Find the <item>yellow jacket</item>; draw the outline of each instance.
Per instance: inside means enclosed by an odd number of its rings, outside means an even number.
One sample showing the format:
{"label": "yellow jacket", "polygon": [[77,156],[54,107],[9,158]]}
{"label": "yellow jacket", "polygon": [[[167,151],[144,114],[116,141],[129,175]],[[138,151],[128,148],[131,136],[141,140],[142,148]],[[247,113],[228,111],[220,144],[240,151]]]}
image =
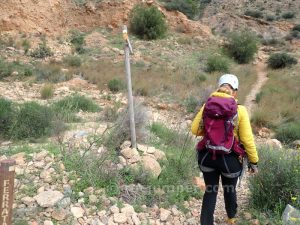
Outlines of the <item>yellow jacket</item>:
{"label": "yellow jacket", "polygon": [[[241,105],[238,105],[238,110],[237,108],[238,115],[238,119],[237,126],[235,126],[234,133],[235,137],[239,139],[240,143],[244,145],[248,158],[251,163],[257,163],[259,159],[258,156],[250,122],[249,117],[247,111],[245,107]],[[197,114],[195,118],[192,123],[191,130],[193,134],[198,136],[202,136],[204,135],[204,131],[201,122],[202,124],[202,115],[204,107],[204,104]],[[232,96],[225,93],[215,92],[210,96],[215,96],[227,98],[233,97]]]}

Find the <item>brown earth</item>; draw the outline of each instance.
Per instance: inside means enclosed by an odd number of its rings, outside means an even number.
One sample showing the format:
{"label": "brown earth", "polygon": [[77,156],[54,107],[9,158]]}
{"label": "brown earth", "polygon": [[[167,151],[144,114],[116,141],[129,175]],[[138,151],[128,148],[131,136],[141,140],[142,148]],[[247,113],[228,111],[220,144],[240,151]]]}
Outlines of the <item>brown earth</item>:
{"label": "brown earth", "polygon": [[[106,27],[112,29],[119,29],[123,25],[128,23],[128,16],[130,11],[136,4],[141,2],[140,0],[108,1],[104,1],[98,4],[91,1],[82,6],[78,6],[71,0],[50,0],[46,1],[36,0],[12,0],[1,3],[0,26],[0,33],[17,33],[21,32],[25,33],[42,34],[46,34],[49,36],[53,36],[64,33],[70,29],[88,30],[99,27]],[[165,16],[169,25],[170,29],[188,33],[192,33],[206,37],[211,36],[210,28],[198,22],[188,20],[186,16],[178,12],[171,12],[167,11],[156,2],[151,4],[157,5]]]}

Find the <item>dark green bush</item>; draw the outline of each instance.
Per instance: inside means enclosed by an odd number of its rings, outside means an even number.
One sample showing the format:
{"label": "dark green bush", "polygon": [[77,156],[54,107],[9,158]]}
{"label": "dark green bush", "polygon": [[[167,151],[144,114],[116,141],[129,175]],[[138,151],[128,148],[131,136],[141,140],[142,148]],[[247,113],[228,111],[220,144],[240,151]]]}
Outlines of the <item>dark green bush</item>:
{"label": "dark green bush", "polygon": [[43,99],[48,99],[53,97],[54,93],[54,86],[51,84],[46,84],[41,88],[40,92],[42,100]]}
{"label": "dark green bush", "polygon": [[281,141],[285,143],[291,143],[291,142],[296,140],[300,140],[300,123],[292,122],[281,125],[277,128],[276,133],[276,138]]}
{"label": "dark green bush", "polygon": [[15,115],[15,111],[12,102],[3,98],[0,98],[0,136],[7,136],[9,135],[10,127],[12,126]]}
{"label": "dark green bush", "polygon": [[52,118],[53,114],[50,108],[45,106],[40,105],[35,102],[28,102],[21,105],[16,117],[14,124],[11,128],[11,136],[16,139],[33,138],[38,138],[44,136],[50,132],[52,123]]}
{"label": "dark green bush", "polygon": [[246,31],[242,31],[240,32],[235,32],[231,33],[228,37],[228,42],[226,46],[226,48],[230,56],[232,56],[237,62],[241,64],[250,62],[253,58],[258,49],[258,42],[257,37],[252,34],[252,33]]}
{"label": "dark green bush", "polygon": [[2,79],[11,75],[13,71],[13,65],[12,67],[11,63],[8,63],[4,61],[4,60],[0,58],[0,79]]}
{"label": "dark green bush", "polygon": [[151,6],[149,7],[142,4],[138,4],[140,5],[135,6],[132,10],[129,17],[130,24],[130,28],[131,32],[138,36],[140,38],[148,40],[162,38],[165,34],[167,30],[167,26],[163,15],[155,6]]}
{"label": "dark green bush", "polygon": [[166,9],[171,11],[172,10],[176,10],[181,12],[186,15],[189,19],[194,19],[199,13],[199,8],[200,4],[199,1],[193,0],[165,0],[166,4],[165,5]]}
{"label": "dark green bush", "polygon": [[82,62],[80,57],[76,56],[67,56],[63,58],[64,64],[65,62],[68,66],[75,67],[80,67]]}
{"label": "dark green bush", "polygon": [[295,31],[299,31],[300,33],[300,24],[296,24],[293,28],[292,30]]}
{"label": "dark green bush", "polygon": [[52,56],[53,54],[53,53],[49,47],[47,46],[45,41],[41,43],[40,43],[38,48],[36,49],[32,52],[31,52],[30,56],[36,58],[41,58],[41,59]]}
{"label": "dark green bush", "polygon": [[289,11],[291,12],[286,12],[282,14],[282,18],[287,19],[291,19],[295,17],[295,12],[293,12]]}
{"label": "dark green bush", "polygon": [[275,20],[277,18],[273,15],[267,15],[266,18],[267,21],[271,21],[270,22]]}
{"label": "dark green bush", "polygon": [[263,18],[263,15],[261,11],[255,10],[246,10],[244,14],[251,17],[258,18]]}
{"label": "dark green bush", "polygon": [[109,90],[115,93],[115,92],[119,92],[120,90],[124,89],[125,86],[122,80],[114,78],[114,79],[109,80],[108,85]]}
{"label": "dark green bush", "polygon": [[77,31],[72,31],[71,34],[71,38],[70,42],[73,44],[74,48],[77,53],[82,54],[85,52],[85,47],[84,49],[85,43],[85,37],[84,33]]}
{"label": "dark green bush", "polygon": [[24,54],[27,55],[27,53],[28,53],[31,46],[30,41],[26,39],[22,41],[22,46],[24,50]]}
{"label": "dark green bush", "polygon": [[290,55],[286,53],[275,53],[271,55],[268,60],[268,66],[274,69],[278,69],[287,67],[292,65],[297,64],[297,59]]}
{"label": "dark green bush", "polygon": [[9,62],[6,61],[0,58],[0,79],[2,79],[11,75],[14,71],[18,72],[18,76],[22,77],[23,76],[31,76],[33,72],[33,70],[32,66],[21,63],[19,61]]}
{"label": "dark green bush", "polygon": [[194,96],[191,96],[187,97],[184,101],[184,105],[186,109],[186,110],[188,113],[192,113],[195,112],[196,109],[199,104],[199,102]]}
{"label": "dark green bush", "polygon": [[228,72],[230,64],[229,65],[229,60],[223,56],[219,55],[211,55],[213,56],[209,56],[207,60],[206,71],[210,73],[213,72],[217,71],[220,72]]}
{"label": "dark green bush", "polygon": [[100,109],[98,105],[93,102],[92,100],[84,96],[77,94],[73,94],[75,95],[68,96],[54,103],[53,106],[55,111],[61,111],[68,110],[72,112],[78,112],[81,110],[85,112],[98,112],[99,110]]}
{"label": "dark green bush", "polygon": [[298,152],[285,149],[270,149],[265,147],[265,148],[260,149],[259,154],[260,158],[259,167],[259,174],[250,177],[250,198],[251,204],[254,208],[264,212],[271,212],[281,217],[283,211],[287,204],[292,204],[295,208],[300,207],[300,200],[299,202],[300,195],[299,191],[300,185],[300,156]]}

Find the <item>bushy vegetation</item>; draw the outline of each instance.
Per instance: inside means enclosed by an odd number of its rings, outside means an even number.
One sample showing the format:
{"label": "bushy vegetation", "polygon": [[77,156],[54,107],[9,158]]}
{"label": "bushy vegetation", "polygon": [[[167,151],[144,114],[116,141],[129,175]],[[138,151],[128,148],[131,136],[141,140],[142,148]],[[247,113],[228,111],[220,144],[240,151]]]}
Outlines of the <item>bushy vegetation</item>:
{"label": "bushy vegetation", "polygon": [[39,47],[32,51],[30,55],[32,57],[36,58],[43,59],[47,57],[49,57],[53,55],[53,53],[49,47],[47,46],[46,41],[43,41],[43,42],[39,44]]}
{"label": "bushy vegetation", "polygon": [[184,101],[184,105],[185,107],[187,112],[190,113],[194,113],[197,107],[198,105],[199,107],[199,102],[196,97],[195,97],[191,95],[192,96],[187,97]]}
{"label": "bushy vegetation", "polygon": [[293,141],[298,140],[300,140],[300,123],[298,122],[291,122],[283,124],[276,129],[276,138],[281,141],[285,143],[289,144]]}
{"label": "bushy vegetation", "polygon": [[52,116],[53,116],[52,112],[49,107],[43,106],[35,102],[27,102],[22,105],[18,111],[14,122],[11,128],[11,136],[17,139],[34,138],[38,138],[44,136],[50,132],[51,128]]}
{"label": "bushy vegetation", "polygon": [[120,91],[124,89],[125,87],[125,86],[122,80],[115,78],[113,79],[111,79],[108,83],[108,87],[111,92],[115,93]]}
{"label": "bushy vegetation", "polygon": [[71,32],[71,39],[70,41],[73,45],[75,52],[79,53],[77,54],[81,54],[85,53],[86,49],[84,48],[85,44],[85,37],[84,33],[75,30]]}
{"label": "bushy vegetation", "polygon": [[226,49],[230,56],[234,58],[237,62],[241,64],[250,62],[253,58],[258,49],[258,42],[257,37],[252,34],[252,33],[245,31],[241,31],[239,32],[235,32],[231,33],[228,37],[228,42],[226,45]]}
{"label": "bushy vegetation", "polygon": [[67,113],[75,113],[81,111],[79,110],[86,112],[96,112],[100,110],[99,106],[96,104],[90,99],[84,96],[78,94],[74,94],[66,97],[52,104],[54,105],[52,106],[55,112]]}
{"label": "bushy vegetation", "polygon": [[282,14],[282,18],[287,19],[291,19],[295,17],[295,12],[288,11],[290,12],[285,12]]}
{"label": "bushy vegetation", "polygon": [[278,69],[287,67],[292,65],[297,64],[297,59],[290,55],[286,53],[275,53],[271,55],[268,60],[268,65],[273,69]]}
{"label": "bushy vegetation", "polygon": [[130,22],[130,28],[131,32],[138,36],[138,37],[142,39],[149,40],[156,39],[164,37],[167,30],[167,27],[165,19],[163,15],[155,6],[151,6],[149,7],[145,5],[141,4],[139,4],[133,8],[130,14],[129,20]]}
{"label": "bushy vegetation", "polygon": [[43,99],[48,99],[53,97],[54,93],[54,86],[51,84],[46,84],[41,88],[40,92],[42,100]]}
{"label": "bushy vegetation", "polygon": [[250,16],[256,18],[263,18],[263,13],[261,11],[257,10],[246,10],[244,14],[248,16]]}
{"label": "bushy vegetation", "polygon": [[277,18],[273,15],[267,15],[266,18],[267,21],[271,21],[270,22],[275,20]]}
{"label": "bushy vegetation", "polygon": [[179,11],[183,13],[190,19],[195,19],[195,18],[199,13],[200,1],[194,0],[165,0],[165,6],[167,10],[175,10]]}
{"label": "bushy vegetation", "polygon": [[55,83],[65,81],[71,78],[71,77],[72,76],[65,72],[63,72],[60,65],[54,63],[51,63],[47,64],[37,64],[34,71],[36,76],[36,80],[39,81],[47,82],[51,82]]}
{"label": "bushy vegetation", "polygon": [[257,175],[250,178],[250,188],[251,194],[250,199],[252,207],[267,213],[271,212],[277,216],[280,217],[287,204],[289,204],[297,208],[300,208],[300,200],[299,202],[300,195],[299,191],[300,185],[300,154],[295,151],[291,151],[287,149],[270,149],[265,147],[259,150],[260,160],[259,167],[260,171]]}
{"label": "bushy vegetation", "polygon": [[31,76],[33,72],[33,70],[32,66],[21,63],[19,61],[9,62],[5,61],[4,59],[0,58],[0,80],[11,75],[12,75],[13,72],[17,72],[18,76],[18,77],[27,76]]}
{"label": "bushy vegetation", "polygon": [[219,72],[228,72],[229,70],[229,65],[230,67],[229,60],[227,58],[221,55],[211,55],[213,56],[209,56],[207,60],[206,71],[209,72],[209,73],[218,71]]}
{"label": "bushy vegetation", "polygon": [[9,136],[11,126],[12,126],[15,115],[15,110],[12,102],[9,100],[2,98],[0,98],[0,135],[3,136]]}
{"label": "bushy vegetation", "polygon": [[82,63],[82,61],[80,57],[78,56],[73,56],[72,55],[64,57],[63,62],[67,64],[68,66],[73,67],[80,67]]}
{"label": "bushy vegetation", "polygon": [[24,54],[27,55],[30,49],[31,45],[30,41],[28,39],[24,39],[22,42],[22,46],[24,51]]}

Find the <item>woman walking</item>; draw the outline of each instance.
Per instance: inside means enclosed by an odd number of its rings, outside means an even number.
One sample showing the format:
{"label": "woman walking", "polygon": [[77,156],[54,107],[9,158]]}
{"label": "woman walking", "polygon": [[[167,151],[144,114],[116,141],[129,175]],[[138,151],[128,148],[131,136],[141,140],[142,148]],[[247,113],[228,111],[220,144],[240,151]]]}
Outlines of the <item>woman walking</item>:
{"label": "woman walking", "polygon": [[226,222],[229,224],[236,224],[237,200],[236,189],[238,178],[241,174],[242,168],[242,158],[246,155],[250,163],[250,172],[257,173],[257,167],[258,157],[248,114],[245,107],[237,104],[237,95],[239,83],[237,76],[230,74],[226,74],[220,77],[218,84],[218,88],[216,92],[212,93],[208,100],[200,110],[193,121],[191,129],[193,134],[200,136],[204,136],[197,146],[198,156],[198,163],[203,175],[206,188],[203,200],[200,221],[201,225],[214,225],[214,215],[220,178],[221,178],[224,195],[225,207],[228,218]]}

